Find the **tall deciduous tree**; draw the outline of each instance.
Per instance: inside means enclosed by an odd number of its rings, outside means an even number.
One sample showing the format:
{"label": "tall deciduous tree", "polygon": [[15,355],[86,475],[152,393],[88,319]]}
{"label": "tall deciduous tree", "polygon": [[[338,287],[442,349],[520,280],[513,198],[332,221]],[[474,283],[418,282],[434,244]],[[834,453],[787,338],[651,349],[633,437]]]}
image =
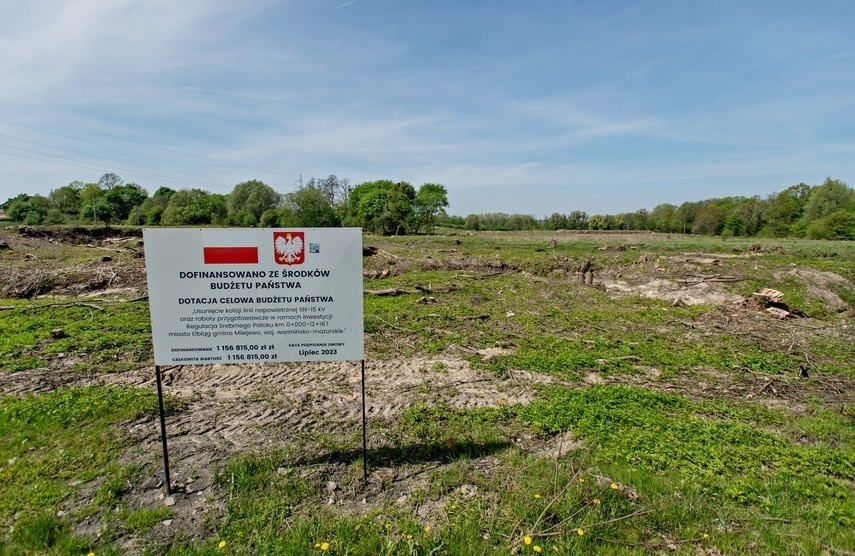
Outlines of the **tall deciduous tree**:
{"label": "tall deciduous tree", "polygon": [[250,227],[258,224],[266,211],[277,208],[283,197],[269,186],[258,180],[251,180],[237,184],[228,197],[227,205],[229,221],[234,225]]}
{"label": "tall deciduous tree", "polygon": [[51,191],[49,197],[54,204],[62,213],[76,215],[80,212],[81,205],[80,190],[73,182],[70,184]]}
{"label": "tall deciduous tree", "polygon": [[825,180],[823,184],[812,189],[804,207],[803,217],[807,224],[828,216],[837,211],[846,209],[850,205],[855,203],[855,190],[849,187],[846,183],[839,180],[834,180],[829,177]]}
{"label": "tall deciduous tree", "polygon": [[412,185],[406,182],[393,182],[389,180],[380,180],[373,182],[365,182],[354,187],[350,194],[347,215],[347,224],[356,225],[384,235],[406,233],[413,216],[413,202],[417,193]]}
{"label": "tall deciduous tree", "polygon": [[[163,212],[166,210],[171,196],[176,192],[169,187],[160,187],[151,197],[143,201],[139,211],[140,222],[149,226],[155,226],[160,225]],[[128,222],[134,224],[135,222]]]}
{"label": "tall deciduous tree", "polygon": [[413,210],[416,222],[416,231],[420,231],[423,227],[427,227],[428,231],[432,235],[436,217],[448,206],[447,191],[443,185],[430,183],[425,183],[420,187],[413,200]]}
{"label": "tall deciduous tree", "polygon": [[329,191],[311,185],[285,195],[284,207],[286,220],[279,225],[295,225],[305,227],[335,227],[341,225],[341,219],[333,204],[334,196],[329,196]]}
{"label": "tall deciduous tree", "polygon": [[227,216],[227,205],[225,195],[214,195],[199,189],[184,189],[174,193],[170,198],[167,207],[161,216],[161,224],[167,226],[223,224]]}
{"label": "tall deciduous tree", "polygon": [[104,173],[99,180],[98,185],[103,189],[108,191],[124,183],[121,177],[114,173]]}

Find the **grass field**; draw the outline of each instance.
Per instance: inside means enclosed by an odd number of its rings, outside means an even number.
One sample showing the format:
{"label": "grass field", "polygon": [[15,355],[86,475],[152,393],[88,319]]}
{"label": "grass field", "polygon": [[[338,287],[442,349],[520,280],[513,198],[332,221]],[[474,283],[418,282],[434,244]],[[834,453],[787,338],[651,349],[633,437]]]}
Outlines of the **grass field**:
{"label": "grass field", "polygon": [[[166,388],[178,494],[164,500],[152,371],[149,315],[137,252],[111,244],[58,246],[41,238],[8,240],[24,247],[0,255],[7,296],[34,283],[27,252],[54,269],[40,278],[41,297],[0,299],[0,554],[652,554],[852,554],[855,550],[855,248],[851,242],[760,241],[637,234],[544,233],[365,238],[379,252],[364,259],[365,290],[398,294],[364,296],[369,395],[369,479],[363,482],[358,403],[351,370],[343,366],[177,370]],[[760,287],[778,289],[794,318],[776,319],[751,297]],[[92,277],[111,276],[108,284],[93,285]],[[581,283],[589,270],[594,285]]]}

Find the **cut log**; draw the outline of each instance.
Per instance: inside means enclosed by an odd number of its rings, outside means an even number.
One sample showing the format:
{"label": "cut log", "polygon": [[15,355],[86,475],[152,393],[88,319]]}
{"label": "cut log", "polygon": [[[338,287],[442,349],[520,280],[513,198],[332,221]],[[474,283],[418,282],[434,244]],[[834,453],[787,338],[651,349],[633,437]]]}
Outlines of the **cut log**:
{"label": "cut log", "polygon": [[784,295],[781,291],[768,288],[764,288],[754,292],[752,295],[757,298],[761,301],[765,303],[780,303]]}
{"label": "cut log", "polygon": [[769,307],[765,310],[775,317],[779,319],[783,319],[790,318],[794,316],[790,312],[780,308],[776,307]]}

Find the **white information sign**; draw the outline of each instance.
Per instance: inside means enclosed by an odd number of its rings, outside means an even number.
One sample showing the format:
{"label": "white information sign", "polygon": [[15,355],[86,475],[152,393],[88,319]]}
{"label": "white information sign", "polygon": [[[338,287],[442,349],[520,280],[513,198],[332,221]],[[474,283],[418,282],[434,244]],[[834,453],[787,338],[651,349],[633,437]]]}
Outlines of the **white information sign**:
{"label": "white information sign", "polygon": [[155,359],[155,365],[173,365],[291,361],[364,360],[361,229],[355,228],[245,229],[176,229],[159,228],[143,230]]}

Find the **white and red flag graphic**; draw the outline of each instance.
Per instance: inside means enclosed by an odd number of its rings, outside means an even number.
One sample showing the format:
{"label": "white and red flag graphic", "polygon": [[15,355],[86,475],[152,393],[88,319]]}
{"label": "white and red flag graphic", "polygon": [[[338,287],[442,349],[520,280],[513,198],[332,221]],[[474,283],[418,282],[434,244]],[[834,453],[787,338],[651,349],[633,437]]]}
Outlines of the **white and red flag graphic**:
{"label": "white and red flag graphic", "polygon": [[305,260],[305,239],[304,232],[278,232],[273,232],[274,246],[274,259],[276,263],[283,265],[297,265],[302,264]]}
{"label": "white and red flag graphic", "polygon": [[203,255],[203,264],[208,265],[246,265],[259,263],[259,248],[257,231],[235,230],[230,234],[220,229],[197,230],[200,235]]}

